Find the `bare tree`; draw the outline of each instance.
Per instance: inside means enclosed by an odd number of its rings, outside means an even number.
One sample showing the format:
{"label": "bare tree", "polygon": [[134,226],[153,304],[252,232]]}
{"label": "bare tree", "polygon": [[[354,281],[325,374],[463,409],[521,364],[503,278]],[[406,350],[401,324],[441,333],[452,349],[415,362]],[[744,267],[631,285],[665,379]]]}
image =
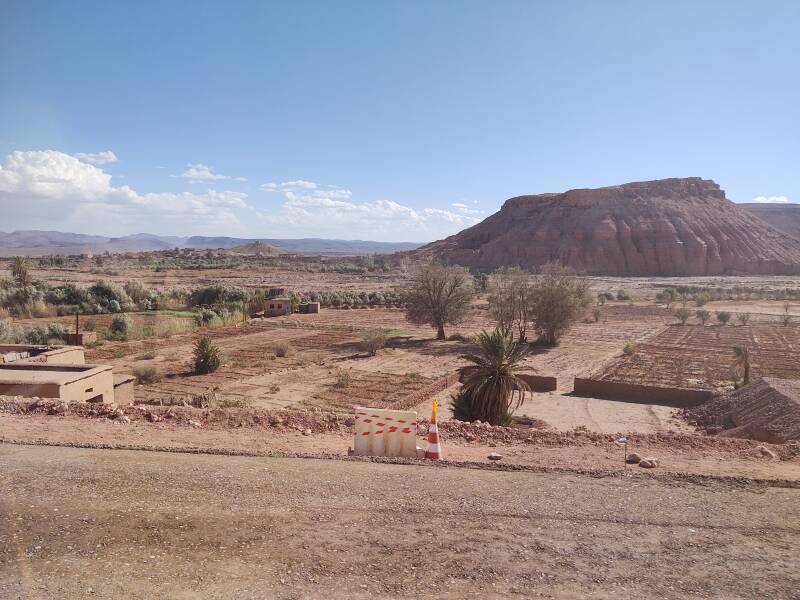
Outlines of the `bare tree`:
{"label": "bare tree", "polygon": [[470,276],[466,270],[460,267],[435,264],[427,264],[418,267],[413,271],[410,284],[405,293],[406,312],[408,319],[415,324],[427,324],[437,329],[437,339],[445,339],[444,325],[460,323],[467,314],[474,294]]}
{"label": "bare tree", "polygon": [[548,263],[541,268],[541,275],[532,288],[532,295],[529,311],[536,330],[543,342],[549,345],[556,345],[559,339],[580,316],[590,303],[588,292],[590,286],[587,281],[576,276],[574,270],[556,263]]}
{"label": "bare tree", "polygon": [[525,271],[517,267],[507,268],[503,267],[491,274],[489,289],[490,314],[497,324],[498,328],[505,333],[509,333],[516,326],[519,342],[527,342],[527,329],[530,319],[529,314],[532,295],[532,287],[529,274]]}

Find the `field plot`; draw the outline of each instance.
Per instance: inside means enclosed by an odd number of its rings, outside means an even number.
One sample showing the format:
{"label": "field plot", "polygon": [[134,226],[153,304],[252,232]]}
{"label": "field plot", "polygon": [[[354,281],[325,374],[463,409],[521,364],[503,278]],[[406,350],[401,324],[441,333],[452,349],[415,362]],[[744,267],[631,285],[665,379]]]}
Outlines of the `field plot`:
{"label": "field plot", "polygon": [[751,379],[767,376],[794,379],[800,377],[800,327],[759,324],[744,326],[730,326],[670,325],[653,337],[639,344],[634,354],[620,357],[594,375],[596,379],[636,384],[693,389],[719,389],[730,385],[736,373],[733,347],[742,346],[749,348],[751,359]]}
{"label": "field plot", "polygon": [[573,378],[596,368],[620,352],[626,341],[634,341],[646,339],[662,329],[673,318],[668,310],[654,306],[620,305],[602,306],[600,320],[596,323],[587,320],[575,323],[555,348],[534,348],[525,365],[534,370],[537,374],[547,376],[557,376],[559,380],[559,390],[572,391]]}
{"label": "field plot", "polygon": [[435,383],[435,379],[414,374],[404,375],[358,371],[354,369],[347,372],[347,384],[343,386],[340,380],[330,383],[312,397],[304,401],[305,405],[334,411],[351,412],[355,406],[368,406],[374,408],[394,408],[401,401],[430,387]]}

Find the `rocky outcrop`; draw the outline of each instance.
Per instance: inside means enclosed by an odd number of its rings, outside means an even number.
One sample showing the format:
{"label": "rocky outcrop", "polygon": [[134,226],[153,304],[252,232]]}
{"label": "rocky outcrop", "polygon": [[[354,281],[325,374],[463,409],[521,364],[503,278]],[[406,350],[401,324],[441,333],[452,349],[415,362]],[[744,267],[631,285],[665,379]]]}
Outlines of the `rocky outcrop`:
{"label": "rocky outcrop", "polygon": [[479,269],[492,269],[502,266],[519,266],[532,270],[550,261],[558,261],[586,274],[628,276],[669,276],[747,274],[800,274],[800,241],[776,229],[730,201],[715,182],[698,178],[685,178],[632,183],[597,189],[575,189],[563,193],[516,197],[506,201],[501,210],[473,227],[419,249],[416,254]]}
{"label": "rocky outcrop", "polygon": [[741,203],[736,205],[753,214],[773,227],[800,240],[800,204],[792,203]]}

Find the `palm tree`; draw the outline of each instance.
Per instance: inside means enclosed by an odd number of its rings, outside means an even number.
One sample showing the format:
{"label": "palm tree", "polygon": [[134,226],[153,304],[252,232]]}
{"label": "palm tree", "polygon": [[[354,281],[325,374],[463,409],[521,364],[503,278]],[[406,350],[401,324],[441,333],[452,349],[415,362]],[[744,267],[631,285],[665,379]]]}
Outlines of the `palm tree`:
{"label": "palm tree", "polygon": [[472,419],[499,425],[508,420],[512,407],[516,408],[522,403],[525,391],[530,391],[528,384],[516,375],[521,363],[527,354],[528,350],[526,345],[514,342],[512,333],[498,328],[489,334],[485,330],[474,339],[479,348],[479,354],[466,354],[461,357],[473,364],[460,368],[463,384],[462,391],[463,397],[468,399]]}
{"label": "palm tree", "polygon": [[735,365],[743,370],[743,385],[747,385],[750,381],[750,356],[748,348],[743,346],[734,347]]}
{"label": "palm tree", "polygon": [[31,278],[29,273],[27,260],[24,257],[19,256],[12,258],[11,265],[11,270],[13,278],[15,279],[19,287],[26,287],[31,284]]}

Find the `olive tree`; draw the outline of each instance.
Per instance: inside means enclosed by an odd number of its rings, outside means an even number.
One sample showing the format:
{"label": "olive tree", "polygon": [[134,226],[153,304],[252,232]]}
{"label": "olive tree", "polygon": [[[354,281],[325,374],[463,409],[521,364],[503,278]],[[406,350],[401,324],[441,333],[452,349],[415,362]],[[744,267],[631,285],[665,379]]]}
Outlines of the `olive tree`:
{"label": "olive tree", "polygon": [[460,323],[467,314],[474,294],[470,276],[466,270],[457,266],[446,266],[438,264],[427,264],[416,267],[412,272],[410,283],[405,293],[406,314],[408,319],[415,324],[426,324],[437,329],[437,339],[445,339],[445,325]]}
{"label": "olive tree", "polygon": [[517,329],[518,338],[521,343],[527,341],[527,329],[530,318],[529,314],[532,288],[529,273],[517,267],[512,268],[500,268],[491,274],[489,288],[489,310],[492,317],[501,331],[509,333],[513,328]]}
{"label": "olive tree", "polygon": [[576,276],[574,270],[556,263],[548,263],[541,268],[541,274],[533,286],[529,311],[535,329],[541,340],[548,345],[556,345],[561,336],[567,331],[573,322],[581,316],[591,302],[588,293],[590,285],[587,281]]}

